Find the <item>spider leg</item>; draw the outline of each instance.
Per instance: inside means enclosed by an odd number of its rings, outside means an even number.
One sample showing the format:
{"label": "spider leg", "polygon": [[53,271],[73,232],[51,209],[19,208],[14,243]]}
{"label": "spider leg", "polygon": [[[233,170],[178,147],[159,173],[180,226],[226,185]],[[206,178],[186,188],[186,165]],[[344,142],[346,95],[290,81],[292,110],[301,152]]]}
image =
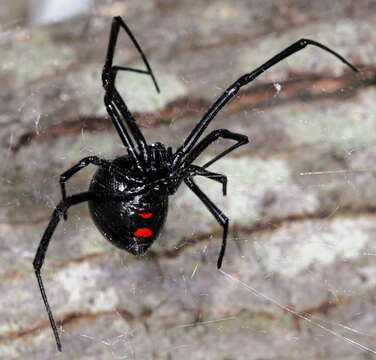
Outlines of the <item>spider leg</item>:
{"label": "spider leg", "polygon": [[[65,201],[66,199],[66,192],[65,183],[74,175],[79,171],[84,168],[91,164],[98,166],[108,165],[109,163],[107,160],[101,159],[96,156],[90,156],[82,159],[75,165],[60,175],[60,179],[59,181],[61,189],[62,196],[62,200]],[[65,220],[67,220],[67,209],[63,214],[64,221]]]}
{"label": "spider leg", "polygon": [[320,48],[328,52],[336,57],[345,64],[350,67],[353,71],[358,72],[359,70],[340,55],[331,49],[320,43],[309,39],[300,39],[251,72],[243,75],[227,88],[224,92],[210,107],[199,122],[185,140],[181,147],[177,150],[174,161],[175,166],[180,162],[184,155],[188,153],[192,148],[211,121],[217,114],[238,92],[240,88],[251,82],[274,65],[305,48],[308,45],[312,45]]}
{"label": "spider leg", "polygon": [[[128,108],[115,86],[116,75],[118,71],[129,71],[143,74],[150,75],[158,93],[159,89],[157,82],[145,55],[142,50],[136,39],[121,17],[114,17],[112,24],[106,58],[106,61],[103,69],[102,76],[103,86],[106,92],[105,97],[105,103],[111,117],[125,146],[128,148],[134,148],[128,136],[128,139],[124,139],[124,135],[126,131],[123,121],[124,119],[132,135],[143,155],[147,164],[148,161],[148,154],[146,141],[138,126],[134,117]],[[142,59],[147,69],[147,70],[136,69],[134,68],[117,66],[113,66],[113,58],[115,53],[116,45],[120,29],[123,29],[127,34],[136,48]]]}
{"label": "spider leg", "polygon": [[213,180],[218,182],[222,184],[222,191],[224,196],[228,195],[227,194],[227,176],[213,172],[207,170],[202,167],[197,166],[195,165],[191,165],[192,170],[191,175],[192,176],[196,176],[196,175],[205,177]]}
{"label": "spider leg", "polygon": [[133,142],[130,137],[122,122],[122,119],[118,111],[114,105],[105,95],[104,101],[106,109],[121,139],[123,144],[126,148],[129,154],[140,170],[141,168],[138,158],[136,154]]}
{"label": "spider leg", "polygon": [[51,238],[61,218],[70,206],[83,202],[90,200],[90,193],[85,193],[77,194],[67,198],[59,203],[56,207],[52,214],[51,220],[46,229],[39,244],[33,263],[33,265],[42,297],[50,322],[55,338],[58,350],[61,351],[61,344],[58,332],[54,318],[50,307],[48,301],[40,272],[43,265],[47,249]]}
{"label": "spider leg", "polygon": [[206,195],[195,183],[191,177],[187,177],[184,181],[188,187],[192,190],[203,203],[212,214],[216,220],[223,228],[223,237],[222,244],[217,263],[217,269],[221,268],[223,258],[225,253],[227,238],[229,220],[221,211]]}
{"label": "spider leg", "polygon": [[243,145],[248,143],[248,137],[242,134],[234,133],[226,129],[217,129],[210,133],[195,146],[187,156],[185,161],[190,164],[211,144],[219,138],[223,138],[228,139],[235,140],[238,142],[233,145],[218,155],[203,166],[201,167],[205,168],[213,163],[230,152]]}
{"label": "spider leg", "polygon": [[[153,72],[145,55],[141,47],[138,43],[136,39],[129,28],[120,16],[118,16],[113,18],[109,42],[107,51],[106,60],[103,70],[102,74],[102,78],[104,86],[108,80],[111,72],[115,72],[115,73],[119,70],[131,71],[140,73],[149,74],[151,77],[157,92],[159,93],[160,91],[159,87]],[[148,71],[126,67],[114,66],[112,64],[117,42],[118,34],[121,27],[127,34],[136,48],[142,59]]]}
{"label": "spider leg", "polygon": [[43,265],[48,247],[52,236],[61,218],[69,207],[84,202],[92,200],[99,200],[116,199],[123,200],[144,193],[149,190],[148,186],[136,188],[133,192],[129,191],[127,194],[119,193],[103,193],[85,192],[73,195],[62,200],[56,207],[53,212],[49,224],[44,232],[39,244],[33,263],[34,270],[37,278],[38,283],[43,300],[55,338],[58,350],[61,351],[62,346],[55,321],[48,301],[41,275],[41,269]]}

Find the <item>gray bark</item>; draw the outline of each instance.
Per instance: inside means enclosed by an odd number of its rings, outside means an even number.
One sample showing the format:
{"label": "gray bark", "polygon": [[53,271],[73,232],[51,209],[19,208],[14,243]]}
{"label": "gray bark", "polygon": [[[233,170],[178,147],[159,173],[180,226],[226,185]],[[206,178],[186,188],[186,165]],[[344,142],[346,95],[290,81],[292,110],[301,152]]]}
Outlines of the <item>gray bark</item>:
{"label": "gray bark", "polygon": [[[222,197],[220,186],[204,180],[197,182],[231,219],[228,247],[221,272],[215,268],[221,241],[221,228],[199,201],[184,185],[172,199],[165,231],[145,257],[137,258],[109,245],[93,225],[85,204],[70,209],[68,222],[61,222],[51,242],[43,272],[47,293],[57,321],[62,324],[63,359],[219,359],[223,360],[370,359],[376,355],[375,288],[376,131],[376,64],[375,3],[370,1],[312,2],[289,0],[277,3],[264,1],[151,1],[98,3],[95,14],[39,28],[16,27],[1,36],[0,140],[1,154],[0,169],[0,293],[0,359],[51,359],[58,355],[32,267],[33,257],[54,206],[60,201],[59,175],[86,155],[97,155],[110,159],[125,153],[103,107],[100,75],[112,16],[122,14],[144,49],[161,85],[161,95],[156,94],[149,78],[138,75],[120,76],[118,85],[140,123],[147,139],[178,147],[206,109],[234,79],[250,71],[299,38],[312,38],[334,49],[363,69],[356,75],[330,55],[316,48],[308,48],[267,72],[229,104],[212,123],[208,131],[221,127],[250,136],[250,143],[212,166],[210,170],[229,175],[228,197]],[[119,44],[117,62],[124,65],[140,64],[140,59],[124,35]],[[94,168],[87,168],[68,182],[68,193],[86,191]],[[209,148],[199,162],[204,162],[229,145],[221,141]]]}

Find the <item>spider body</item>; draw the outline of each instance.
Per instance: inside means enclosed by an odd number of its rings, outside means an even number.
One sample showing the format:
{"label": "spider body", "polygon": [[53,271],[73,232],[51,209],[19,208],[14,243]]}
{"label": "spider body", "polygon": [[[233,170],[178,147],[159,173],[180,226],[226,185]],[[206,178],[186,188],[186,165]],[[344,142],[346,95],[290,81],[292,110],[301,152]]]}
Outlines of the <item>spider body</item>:
{"label": "spider body", "polygon": [[[143,255],[157,238],[165,222],[168,210],[168,195],[166,194],[167,188],[162,189],[157,188],[149,190],[147,193],[140,195],[135,195],[120,201],[116,199],[108,201],[103,201],[103,199],[93,199],[88,202],[91,215],[95,224],[104,237],[109,240],[112,244],[135,255]],[[92,179],[89,191],[95,193],[121,193],[126,194],[129,189],[133,189],[146,182],[152,183],[154,181],[158,183],[157,178],[158,174],[165,175],[165,168],[160,169],[157,164],[151,172],[145,176],[140,173],[138,169],[134,167],[128,155],[117,158],[112,162],[99,167]]]}
{"label": "spider body", "polygon": [[[309,45],[318,47],[334,55],[353,70],[358,70],[336,52],[313,40],[303,39],[297,41],[249,73],[243,75],[227,88],[209,108],[180,146],[175,152],[159,143],[148,145],[136,121],[115,85],[116,76],[119,71],[129,71],[150,76],[158,93],[159,87],[149,64],[140,46],[131,31],[120,17],[115,17],[112,24],[105,63],[103,68],[102,79],[104,91],[104,102],[109,116],[127,152],[126,154],[111,161],[92,156],[84,158],[60,176],[62,199],[53,211],[51,219],[40,241],[33,263],[37,280],[55,338],[58,350],[61,351],[61,344],[57,327],[48,302],[41,275],[41,271],[50,240],[61,218],[67,219],[67,212],[70,207],[87,201],[93,219],[100,232],[114,245],[135,255],[143,255],[159,235],[167,216],[168,204],[168,196],[174,194],[182,182],[197,196],[223,229],[222,243],[216,267],[221,267],[226,247],[229,220],[207,195],[196,184],[194,180],[195,176],[202,176],[221,183],[223,195],[227,193],[227,176],[206,170],[209,166],[232,151],[248,142],[247,136],[224,129],[216,129],[198,141],[208,125],[228,102],[235,97],[241,87],[247,85],[271,67]],[[144,62],[146,70],[112,65],[119,33],[121,29],[128,35]],[[92,180],[89,191],[67,196],[65,185],[68,180],[79,171],[91,164],[99,167]],[[236,142],[201,166],[194,165],[195,159],[220,137]]]}

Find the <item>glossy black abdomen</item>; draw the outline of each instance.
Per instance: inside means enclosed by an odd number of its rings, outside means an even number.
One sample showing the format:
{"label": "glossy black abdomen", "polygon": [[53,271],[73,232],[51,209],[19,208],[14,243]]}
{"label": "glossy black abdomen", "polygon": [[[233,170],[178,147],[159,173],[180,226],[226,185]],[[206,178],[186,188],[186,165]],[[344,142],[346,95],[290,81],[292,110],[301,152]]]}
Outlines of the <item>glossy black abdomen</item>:
{"label": "glossy black abdomen", "polygon": [[[160,234],[165,221],[168,209],[168,200],[167,196],[160,196],[154,192],[148,192],[145,194],[136,196],[127,200],[93,200],[89,201],[89,207],[91,215],[95,224],[104,237],[116,246],[129,252],[135,255],[140,255],[144,254]],[[113,165],[108,169],[100,167],[93,177],[89,190],[93,192],[120,193],[127,194],[127,191],[130,187],[129,183],[122,174],[126,174],[130,176],[132,172],[130,163],[127,156],[125,156],[114,160]]]}

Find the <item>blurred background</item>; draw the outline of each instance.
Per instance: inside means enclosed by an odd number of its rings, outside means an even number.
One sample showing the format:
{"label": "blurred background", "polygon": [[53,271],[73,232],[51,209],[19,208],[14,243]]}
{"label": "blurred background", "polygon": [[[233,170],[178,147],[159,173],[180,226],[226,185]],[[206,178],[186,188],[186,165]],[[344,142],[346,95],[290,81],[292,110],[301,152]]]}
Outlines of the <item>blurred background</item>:
{"label": "blurred background", "polygon": [[[323,1],[285,0],[277,2],[253,0],[217,1],[200,0],[84,1],[14,0],[3,5],[0,14],[0,294],[0,359],[162,359],[279,360],[304,359],[347,360],[376,358],[376,178],[376,33],[376,2],[371,0]],[[64,352],[58,353],[31,264],[42,234],[60,197],[59,176],[85,156],[94,155],[109,159],[126,153],[105,112],[100,78],[113,16],[123,16],[144,50],[162,89],[158,96],[149,77],[133,74],[119,74],[118,87],[150,142],[160,141],[177,148],[213,101],[234,81],[300,38],[310,38],[329,46],[361,69],[356,74],[331,55],[317,48],[307,48],[267,72],[247,87],[213,120],[207,132],[222,127],[248,136],[251,142],[211,166],[210,170],[228,175],[228,196],[223,198],[220,186],[204,178],[196,181],[231,220],[227,251],[221,271],[215,268],[223,231],[197,197],[184,186],[170,200],[170,210],[164,232],[145,257],[137,258],[111,246],[92,224],[86,203],[70,208],[68,222],[61,221],[52,239],[42,271],[49,300],[59,327]],[[124,33],[120,35],[115,65],[142,66],[141,59]],[[86,191],[95,168],[90,166],[68,181],[68,194]],[[206,150],[196,163],[205,163],[230,144],[221,140]]]}

